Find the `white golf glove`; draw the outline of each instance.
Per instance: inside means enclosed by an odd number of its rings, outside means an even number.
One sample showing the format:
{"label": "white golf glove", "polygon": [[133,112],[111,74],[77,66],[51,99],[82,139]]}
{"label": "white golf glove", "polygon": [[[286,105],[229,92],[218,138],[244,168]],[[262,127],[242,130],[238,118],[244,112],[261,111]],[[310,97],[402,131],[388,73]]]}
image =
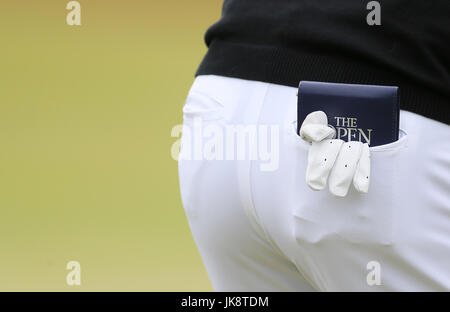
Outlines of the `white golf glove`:
{"label": "white golf glove", "polygon": [[345,142],[339,139],[332,139],[335,135],[335,130],[328,126],[328,120],[326,114],[322,111],[316,111],[309,114],[305,119],[300,129],[300,135],[302,139],[312,144],[309,150],[306,174],[306,182],[309,187],[314,190],[321,190],[325,187],[328,179],[329,190],[334,196],[345,197],[352,182],[356,190],[362,193],[367,193],[369,188],[370,174],[370,153],[368,144],[355,141]]}

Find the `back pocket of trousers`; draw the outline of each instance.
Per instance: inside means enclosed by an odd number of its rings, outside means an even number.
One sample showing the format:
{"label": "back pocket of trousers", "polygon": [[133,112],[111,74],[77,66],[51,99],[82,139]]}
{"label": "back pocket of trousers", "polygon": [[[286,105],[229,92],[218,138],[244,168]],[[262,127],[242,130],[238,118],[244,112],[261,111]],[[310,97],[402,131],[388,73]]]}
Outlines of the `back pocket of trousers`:
{"label": "back pocket of trousers", "polygon": [[224,106],[219,102],[205,92],[196,90],[194,85],[190,91],[183,107],[183,126],[181,144],[181,150],[179,156],[179,171],[181,194],[184,207],[188,216],[193,217],[197,216],[200,204],[197,202],[201,195],[202,183],[208,175],[210,168],[213,164],[212,161],[220,151],[209,148],[210,136],[222,131],[223,125],[223,116]]}
{"label": "back pocket of trousers", "polygon": [[[371,177],[369,190],[367,194],[358,193],[351,184],[347,197],[342,198],[333,196],[328,190],[328,186],[322,191],[305,190],[306,194],[293,209],[295,234],[298,242],[306,244],[315,244],[327,241],[331,243],[342,241],[353,244],[389,246],[395,243],[394,229],[396,221],[394,217],[396,207],[399,203],[396,197],[395,191],[399,182],[398,163],[401,159],[400,154],[404,152],[407,144],[407,133],[401,129],[401,136],[398,141],[388,144],[371,148]],[[306,153],[310,145],[302,140],[298,136],[299,152]],[[296,136],[296,130],[293,125],[292,131]],[[306,172],[298,172],[300,176]]]}

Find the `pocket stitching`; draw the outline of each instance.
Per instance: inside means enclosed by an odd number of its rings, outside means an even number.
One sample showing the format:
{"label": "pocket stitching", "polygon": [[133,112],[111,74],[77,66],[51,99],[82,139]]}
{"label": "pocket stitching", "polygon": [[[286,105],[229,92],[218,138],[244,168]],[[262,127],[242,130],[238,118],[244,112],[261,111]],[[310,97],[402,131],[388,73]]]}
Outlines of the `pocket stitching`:
{"label": "pocket stitching", "polygon": [[[402,129],[398,129],[405,134],[397,140],[393,142],[377,146],[371,147],[369,149],[371,153],[373,152],[375,153],[392,151],[396,151],[406,147],[407,145],[407,141],[409,136],[407,132]],[[295,143],[300,147],[304,149],[309,149],[311,144],[303,140],[297,133],[296,129],[297,129],[296,125],[297,121],[295,120],[290,123],[289,128],[289,132],[291,136],[293,136]]]}
{"label": "pocket stitching", "polygon": [[[224,107],[225,106],[214,98],[205,93],[191,90],[188,95],[182,110],[183,112],[183,117],[187,119],[191,119],[196,117],[200,117],[204,121],[208,121],[219,120],[223,117],[222,114]],[[196,103],[200,102],[203,107],[199,109],[197,105],[190,104],[191,101]],[[198,108],[191,111],[188,109],[192,106]],[[206,101],[208,105],[204,105]],[[213,105],[210,104],[213,103]]]}

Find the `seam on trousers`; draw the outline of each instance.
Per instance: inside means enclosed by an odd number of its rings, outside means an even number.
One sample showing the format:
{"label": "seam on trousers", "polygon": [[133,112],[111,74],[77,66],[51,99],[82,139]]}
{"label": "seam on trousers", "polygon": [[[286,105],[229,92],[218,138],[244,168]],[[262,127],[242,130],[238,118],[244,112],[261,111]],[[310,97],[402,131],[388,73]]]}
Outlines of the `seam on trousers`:
{"label": "seam on trousers", "polygon": [[[254,161],[249,158],[248,174],[249,202],[249,209],[251,209],[251,213],[254,219],[254,222],[259,229],[265,239],[273,249],[277,253],[283,258],[291,262],[281,250],[268,233],[264,227],[258,215],[254,202],[254,195],[252,181],[252,176]],[[264,92],[262,97],[258,101],[258,113],[256,119],[256,125],[259,125],[262,111],[268,91],[271,85],[270,83],[266,83]]]}
{"label": "seam on trousers", "polygon": [[[249,171],[250,179],[250,192],[252,208],[257,219],[258,223],[261,228],[268,243],[279,256],[287,261],[287,262],[292,264],[296,269],[298,273],[304,280],[308,284],[317,291],[320,289],[317,286],[309,277],[299,266],[295,261],[287,256],[271,237],[269,233],[265,229],[264,225],[256,212],[256,208],[253,201],[254,195],[252,180],[253,168],[254,163],[251,160],[250,167],[250,173]],[[259,107],[259,110],[257,118],[257,124],[259,125],[261,118],[261,114],[264,108],[266,96],[269,89],[272,84],[270,82],[267,87],[263,98]],[[279,135],[282,135],[280,131]]]}
{"label": "seam on trousers", "polygon": [[[254,205],[251,187],[251,179],[252,161],[249,156],[249,159],[242,162],[244,163],[237,162],[237,166],[239,181],[239,188],[242,205],[247,216],[249,222],[253,229],[260,238],[269,243],[269,244],[273,249],[274,247],[268,235],[262,226]],[[251,123],[257,124],[261,111],[261,106],[266,96],[270,84],[261,82],[261,87],[253,88],[250,92],[254,93],[249,104],[249,109],[251,112],[253,108],[256,108],[257,112],[256,118],[251,118]]]}

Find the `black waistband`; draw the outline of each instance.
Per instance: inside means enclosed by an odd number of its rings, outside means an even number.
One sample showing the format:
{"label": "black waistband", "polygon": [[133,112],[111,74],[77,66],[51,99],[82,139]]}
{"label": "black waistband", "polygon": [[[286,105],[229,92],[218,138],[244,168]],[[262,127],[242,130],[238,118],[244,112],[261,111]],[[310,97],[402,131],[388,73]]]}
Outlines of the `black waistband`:
{"label": "black waistband", "polygon": [[366,61],[330,53],[326,55],[315,53],[311,51],[293,51],[275,47],[249,45],[245,44],[214,40],[210,45],[207,53],[199,67],[196,75],[206,75],[211,74],[297,87],[300,80],[331,82],[388,85],[400,86],[400,105],[401,109],[410,111],[450,125],[450,99],[432,88],[409,79],[407,75],[386,69],[382,64],[377,64],[372,61]]}

